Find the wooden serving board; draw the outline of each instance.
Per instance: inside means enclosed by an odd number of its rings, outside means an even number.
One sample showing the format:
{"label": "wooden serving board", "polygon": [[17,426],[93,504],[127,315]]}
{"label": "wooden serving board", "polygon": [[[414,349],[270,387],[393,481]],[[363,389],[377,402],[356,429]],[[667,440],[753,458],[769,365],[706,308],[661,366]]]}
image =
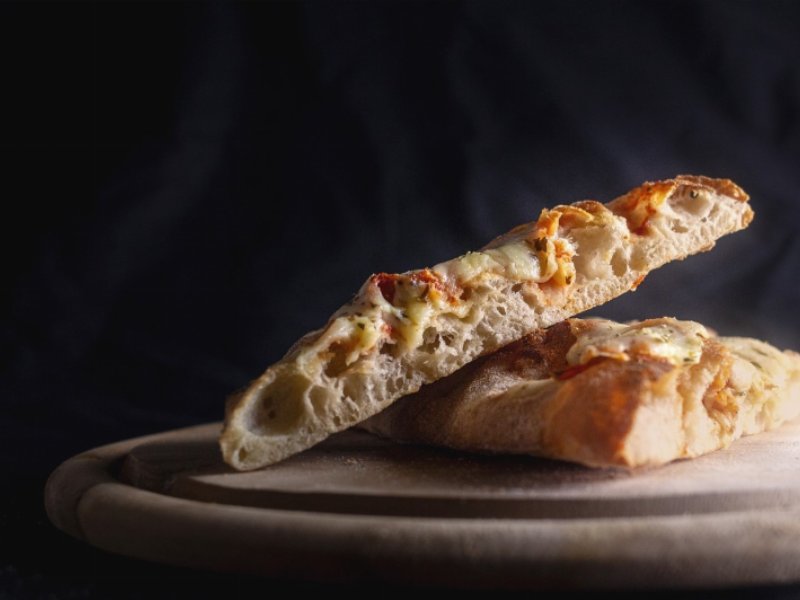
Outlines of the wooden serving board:
{"label": "wooden serving board", "polygon": [[800,581],[800,421],[778,430],[738,441],[730,449],[659,468],[637,471],[589,469],[567,463],[524,457],[479,456],[432,448],[394,444],[359,431],[346,431],[307,451],[267,469],[237,474],[222,462],[215,440],[221,425],[211,424],[126,441],[86,452],[67,461],[52,474],[46,489],[46,507],[52,523],[67,532],[105,550],[150,560],[202,568],[325,581],[374,581],[466,587],[525,588],[556,587],[617,588],[722,586]]}

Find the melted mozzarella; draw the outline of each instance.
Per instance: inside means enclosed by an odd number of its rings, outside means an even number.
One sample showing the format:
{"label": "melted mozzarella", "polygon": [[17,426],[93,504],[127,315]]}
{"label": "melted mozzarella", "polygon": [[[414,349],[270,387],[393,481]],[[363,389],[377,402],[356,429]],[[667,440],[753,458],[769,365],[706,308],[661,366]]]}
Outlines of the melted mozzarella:
{"label": "melted mozzarella", "polygon": [[[569,237],[572,229],[593,225],[624,227],[624,220],[603,209],[594,214],[573,206],[561,206],[544,211],[537,222],[521,226],[494,240],[483,249],[439,264],[429,270],[414,271],[396,275],[380,274],[370,278],[351,302],[340,309],[314,344],[303,351],[304,356],[299,360],[310,367],[321,364],[319,357],[328,355],[333,347],[343,352],[348,366],[377,347],[381,339],[390,344],[398,344],[405,349],[414,349],[422,343],[425,329],[441,315],[448,314],[461,318],[469,314],[472,305],[470,300],[461,297],[458,290],[479,285],[486,279],[501,277],[513,282],[541,283],[551,281],[562,288],[575,282],[575,268],[573,261],[577,251],[574,241]],[[570,226],[560,226],[564,214],[574,223]]]}
{"label": "melted mozzarella", "polygon": [[567,362],[571,365],[583,365],[598,357],[627,361],[638,355],[660,358],[676,365],[697,363],[702,353],[703,341],[711,336],[706,328],[698,323],[690,321],[680,321],[670,318],[661,318],[626,324],[617,323],[601,319],[586,319],[592,322],[593,327],[577,336],[577,340],[567,353]]}
{"label": "melted mozzarella", "polygon": [[433,313],[433,307],[428,303],[424,301],[412,301],[407,304],[397,329],[402,337],[405,344],[411,348],[415,348],[422,343],[423,333]]}
{"label": "melted mozzarella", "polygon": [[[446,278],[450,278],[462,285],[468,284],[487,276],[494,275],[501,275],[514,280],[540,282],[545,281],[553,275],[552,271],[547,268],[548,261],[542,261],[537,252],[531,249],[525,241],[517,241],[497,247],[475,252],[471,252],[456,259],[432,267],[434,272]],[[542,262],[545,262],[545,270],[542,269]]]}

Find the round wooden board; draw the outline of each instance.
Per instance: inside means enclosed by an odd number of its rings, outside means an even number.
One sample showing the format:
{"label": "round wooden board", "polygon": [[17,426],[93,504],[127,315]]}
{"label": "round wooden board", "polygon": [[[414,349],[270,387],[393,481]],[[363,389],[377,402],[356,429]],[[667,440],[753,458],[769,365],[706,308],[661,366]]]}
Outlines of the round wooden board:
{"label": "round wooden board", "polygon": [[267,469],[237,474],[222,463],[216,444],[220,424],[210,424],[117,443],[74,456],[53,473],[45,490],[49,518],[61,529],[100,548],[140,558],[193,567],[326,581],[388,582],[469,587],[520,588],[563,587],[664,588],[800,582],[800,421],[769,433],[740,440],[728,450],[654,469],[635,471],[589,469],[565,463],[525,457],[478,456],[425,447],[396,445],[359,431],[346,431],[307,451]]}

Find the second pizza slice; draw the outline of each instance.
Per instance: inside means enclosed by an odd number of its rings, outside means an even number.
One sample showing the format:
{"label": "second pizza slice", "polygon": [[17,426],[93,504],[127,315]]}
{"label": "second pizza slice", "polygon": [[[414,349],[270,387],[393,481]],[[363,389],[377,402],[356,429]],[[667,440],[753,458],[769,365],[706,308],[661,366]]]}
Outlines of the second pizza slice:
{"label": "second pizza slice", "polygon": [[418,442],[482,452],[529,454],[571,461],[593,466],[647,466],[692,457],[725,447],[739,437],[768,430],[800,414],[800,354],[790,351],[783,352],[759,340],[734,337],[718,337],[697,322],[661,318],[623,324],[601,319],[571,319],[529,335],[400,400],[362,425],[367,430],[399,441]]}
{"label": "second pizza slice", "polygon": [[370,276],[352,300],[335,312],[323,327],[304,336],[277,362],[228,403],[220,446],[226,462],[239,470],[254,469],[279,461],[383,410],[400,397],[416,392],[421,386],[447,376],[483,354],[494,352],[524,335],[604,303],[636,287],[650,271],[666,263],[711,248],[719,237],[746,227],[753,217],[746,194],[730,180],[678,175],[675,179],[646,183],[605,205],[591,199],[542,211],[537,221],[520,225],[482,248],[431,267],[397,274],[381,273]]}

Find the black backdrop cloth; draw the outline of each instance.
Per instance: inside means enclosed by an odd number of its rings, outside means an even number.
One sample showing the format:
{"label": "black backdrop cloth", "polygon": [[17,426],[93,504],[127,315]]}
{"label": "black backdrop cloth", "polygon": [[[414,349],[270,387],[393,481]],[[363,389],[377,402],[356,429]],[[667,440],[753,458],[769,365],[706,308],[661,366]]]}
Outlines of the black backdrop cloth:
{"label": "black backdrop cloth", "polygon": [[8,478],[2,506],[0,596],[153,594],[147,578],[182,579],[185,572],[107,556],[63,537],[46,523],[41,506],[43,480],[56,465],[78,451],[123,438],[221,418],[224,398],[276,360],[296,338],[323,322],[371,273],[427,266],[477,247],[515,224],[534,219],[544,206],[587,198],[606,201],[642,182],[688,172],[733,178],[751,194],[756,218],[749,230],[721,240],[713,251],[653,272],[638,290],[592,313],[622,319],[669,315],[703,322],[723,333],[761,337],[782,347],[800,347],[800,204],[800,4],[789,2],[560,2],[372,3],[7,3],[0,5],[0,42],[4,76],[0,125],[4,194],[2,363],[2,466]]}

